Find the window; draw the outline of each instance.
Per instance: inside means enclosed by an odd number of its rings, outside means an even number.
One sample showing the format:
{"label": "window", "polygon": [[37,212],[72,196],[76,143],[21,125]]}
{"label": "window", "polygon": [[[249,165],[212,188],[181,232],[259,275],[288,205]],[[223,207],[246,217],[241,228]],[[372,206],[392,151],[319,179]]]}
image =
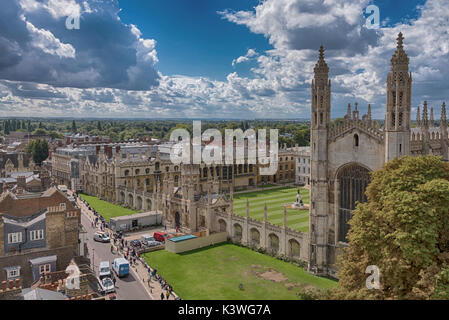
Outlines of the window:
{"label": "window", "polygon": [[145,171],[148,175],[150,173],[150,169],[148,168],[146,168]]}
{"label": "window", "polygon": [[354,137],[354,146],[357,147],[359,146],[359,138],[358,134],[355,134]]}
{"label": "window", "polygon": [[6,270],[7,274],[7,278],[9,279],[16,278],[20,277],[20,266],[18,266],[16,267],[7,268]]}
{"label": "window", "polygon": [[30,231],[30,239],[31,241],[40,240],[44,239],[44,230],[42,229],[38,230],[34,230]]}
{"label": "window", "polygon": [[129,174],[129,170],[125,170],[125,176],[128,176]]}
{"label": "window", "polygon": [[44,264],[46,265],[41,265],[39,268],[40,274],[45,274],[51,272],[51,265],[49,264]]}
{"label": "window", "polygon": [[21,232],[17,232],[15,233],[9,233],[8,236],[8,242],[9,244],[20,243],[22,242],[22,234]]}
{"label": "window", "polygon": [[135,172],[136,175],[140,174],[140,169],[136,169]]}

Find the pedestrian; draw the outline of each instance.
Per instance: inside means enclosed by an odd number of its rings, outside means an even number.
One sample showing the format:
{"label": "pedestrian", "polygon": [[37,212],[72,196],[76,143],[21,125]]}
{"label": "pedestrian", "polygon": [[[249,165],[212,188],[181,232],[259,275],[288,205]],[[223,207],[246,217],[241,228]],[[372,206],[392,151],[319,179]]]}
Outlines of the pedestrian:
{"label": "pedestrian", "polygon": [[113,280],[113,283],[115,287],[116,282],[116,278],[114,276],[112,280]]}
{"label": "pedestrian", "polygon": [[166,300],[169,300],[169,292],[167,289],[166,294]]}
{"label": "pedestrian", "polygon": [[162,291],[161,294],[161,300],[164,300],[164,295]]}
{"label": "pedestrian", "polygon": [[164,227],[165,232],[167,229],[165,224]]}

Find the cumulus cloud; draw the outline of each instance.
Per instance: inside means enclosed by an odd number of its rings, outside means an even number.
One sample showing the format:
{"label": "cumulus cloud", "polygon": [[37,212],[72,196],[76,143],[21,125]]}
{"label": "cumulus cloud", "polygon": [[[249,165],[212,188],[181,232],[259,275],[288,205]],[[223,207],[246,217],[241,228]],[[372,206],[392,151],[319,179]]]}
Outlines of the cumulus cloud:
{"label": "cumulus cloud", "polygon": [[238,64],[249,61],[251,57],[257,56],[257,52],[253,49],[248,49],[247,53],[243,56],[241,56],[237,58],[232,61],[232,66],[234,66],[237,64]]}
{"label": "cumulus cloud", "polygon": [[[385,80],[390,68],[389,61],[395,49],[397,35],[401,30],[405,37],[405,48],[410,58],[410,70],[413,75],[413,108],[427,99],[435,108],[449,97],[449,19],[449,9],[442,0],[428,0],[420,10],[418,18],[392,26],[383,21],[379,30],[366,30],[363,12],[370,0],[262,0],[252,11],[223,11],[218,14],[231,23],[246,26],[249,31],[265,36],[273,48],[262,53],[254,48],[229,62],[234,66],[251,61],[250,72],[243,76],[236,70],[227,75],[223,82],[206,77],[166,76],[157,71],[155,66],[158,61],[157,44],[154,39],[145,39],[137,26],[124,24],[118,17],[119,6],[115,0],[94,1],[64,0],[65,7],[55,0],[12,0],[13,6],[0,5],[0,80],[0,115],[29,115],[36,114],[85,116],[90,115],[113,117],[168,118],[308,118],[310,113],[310,83],[320,44],[324,45],[332,83],[332,117],[345,114],[347,103],[358,102],[362,113],[371,102],[375,118],[383,118],[385,110]],[[79,9],[81,16],[81,30],[65,30],[66,8]]]}
{"label": "cumulus cloud", "polygon": [[[157,85],[160,77],[154,65],[158,62],[154,39],[143,39],[137,27],[123,23],[118,16],[119,8],[117,0],[96,1],[64,0],[12,0],[0,3],[0,59],[0,78],[15,81],[24,81],[44,83],[57,87],[70,87],[81,88],[102,87],[132,90],[148,90]],[[68,30],[65,23],[68,16],[80,16],[80,30]]]}

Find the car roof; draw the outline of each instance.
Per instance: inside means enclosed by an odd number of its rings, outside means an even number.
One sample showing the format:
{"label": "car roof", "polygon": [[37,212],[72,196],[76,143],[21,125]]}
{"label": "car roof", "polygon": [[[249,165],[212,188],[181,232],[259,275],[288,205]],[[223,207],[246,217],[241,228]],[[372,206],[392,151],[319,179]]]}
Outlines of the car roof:
{"label": "car roof", "polygon": [[100,264],[100,266],[105,266],[105,265],[109,266],[110,265],[109,261],[101,261]]}

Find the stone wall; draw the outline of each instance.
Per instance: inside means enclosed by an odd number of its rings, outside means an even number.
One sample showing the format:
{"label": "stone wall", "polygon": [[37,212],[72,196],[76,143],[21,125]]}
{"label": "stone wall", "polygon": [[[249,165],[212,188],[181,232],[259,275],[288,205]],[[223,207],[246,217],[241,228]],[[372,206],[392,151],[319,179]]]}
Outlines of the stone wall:
{"label": "stone wall", "polygon": [[165,243],[165,249],[170,252],[179,253],[193,250],[209,246],[220,243],[227,242],[227,232],[220,232],[218,233],[211,234],[207,236],[195,238],[178,242],[173,242],[168,239]]}

